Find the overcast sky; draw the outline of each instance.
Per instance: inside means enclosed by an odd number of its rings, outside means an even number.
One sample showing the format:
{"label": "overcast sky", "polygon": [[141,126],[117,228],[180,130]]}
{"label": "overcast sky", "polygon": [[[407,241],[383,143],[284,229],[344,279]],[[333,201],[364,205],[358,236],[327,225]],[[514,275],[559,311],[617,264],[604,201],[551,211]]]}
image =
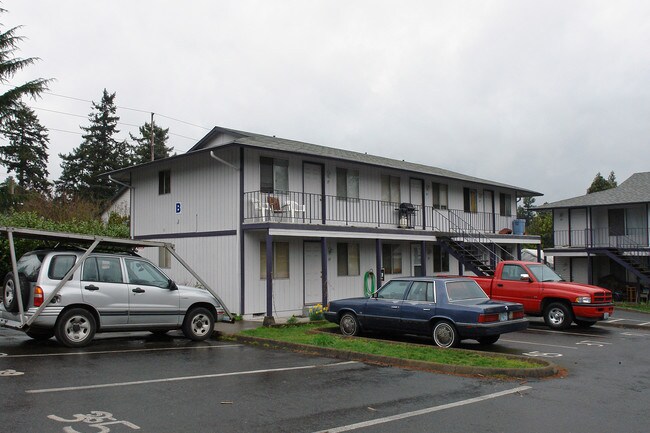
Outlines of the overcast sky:
{"label": "overcast sky", "polygon": [[[80,125],[87,126],[92,100],[98,102],[104,88],[117,94],[120,138],[127,138],[155,112],[157,125],[169,128],[175,152],[183,153],[215,125],[426,164],[541,192],[537,205],[584,194],[598,171],[606,177],[613,169],[620,184],[634,172],[649,171],[650,128],[650,1],[522,1],[355,1],[351,0],[175,1],[0,0],[7,13],[0,15],[1,30],[23,24],[19,56],[42,58],[12,79],[10,85],[39,77],[56,79],[41,100],[29,102],[50,134],[50,178],[60,176],[58,153],[69,153],[82,142]],[[0,180],[7,176],[0,167]]]}

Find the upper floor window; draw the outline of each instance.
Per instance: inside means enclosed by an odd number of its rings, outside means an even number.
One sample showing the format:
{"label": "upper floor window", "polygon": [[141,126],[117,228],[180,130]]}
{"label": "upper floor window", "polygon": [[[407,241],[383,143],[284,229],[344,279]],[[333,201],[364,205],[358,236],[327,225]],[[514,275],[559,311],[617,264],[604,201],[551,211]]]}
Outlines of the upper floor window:
{"label": "upper floor window", "polygon": [[401,202],[400,197],[400,178],[398,177],[386,175],[381,175],[381,187],[382,201],[388,202],[399,203]]}
{"label": "upper floor window", "polygon": [[170,183],[171,175],[171,170],[161,170],[163,171],[159,171],[159,195],[168,194],[171,192],[171,187]]}
{"label": "upper floor window", "polygon": [[511,216],[512,214],[512,199],[511,195],[503,193],[501,193],[500,196],[500,215],[503,216]]}
{"label": "upper floor window", "polygon": [[337,182],[337,196],[340,198],[359,198],[359,174],[358,170],[340,168],[336,168]]}
{"label": "upper floor window", "polygon": [[445,210],[448,209],[448,184],[434,183],[432,184],[433,192],[433,207],[436,209],[441,209]]}
{"label": "upper floor window", "polygon": [[271,193],[279,191],[288,191],[288,160],[277,159],[266,157],[260,157],[260,192]]}
{"label": "upper floor window", "polygon": [[478,193],[476,189],[467,188],[463,188],[464,200],[464,212],[470,212],[474,213],[478,212],[478,206],[477,201]]}
{"label": "upper floor window", "polygon": [[359,244],[353,243],[337,243],[337,276],[355,276],[360,275],[360,267]]}
{"label": "upper floor window", "polygon": [[626,234],[625,225],[625,209],[608,209],[608,222],[609,236],[620,236]]}

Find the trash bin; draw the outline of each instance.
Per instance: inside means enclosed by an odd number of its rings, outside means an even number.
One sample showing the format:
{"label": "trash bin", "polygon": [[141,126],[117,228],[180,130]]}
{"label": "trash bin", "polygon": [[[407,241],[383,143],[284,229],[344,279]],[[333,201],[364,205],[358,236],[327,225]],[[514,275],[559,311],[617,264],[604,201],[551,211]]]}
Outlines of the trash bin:
{"label": "trash bin", "polygon": [[513,234],[516,235],[524,235],[525,231],[525,226],[526,220],[524,219],[516,219],[514,220],[513,221]]}

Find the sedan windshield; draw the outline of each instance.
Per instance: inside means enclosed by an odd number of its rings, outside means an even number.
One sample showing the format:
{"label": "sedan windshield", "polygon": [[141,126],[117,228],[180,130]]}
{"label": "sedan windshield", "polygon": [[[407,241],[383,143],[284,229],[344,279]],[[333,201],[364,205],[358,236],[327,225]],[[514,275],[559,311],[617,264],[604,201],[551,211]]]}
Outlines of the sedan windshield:
{"label": "sedan windshield", "polygon": [[446,283],[447,294],[449,302],[474,299],[489,299],[488,297],[478,284],[472,280],[464,280],[462,281],[450,281]]}
{"label": "sedan windshield", "polygon": [[565,281],[558,274],[546,265],[541,264],[539,265],[528,265],[529,269],[536,279],[541,282],[548,282]]}

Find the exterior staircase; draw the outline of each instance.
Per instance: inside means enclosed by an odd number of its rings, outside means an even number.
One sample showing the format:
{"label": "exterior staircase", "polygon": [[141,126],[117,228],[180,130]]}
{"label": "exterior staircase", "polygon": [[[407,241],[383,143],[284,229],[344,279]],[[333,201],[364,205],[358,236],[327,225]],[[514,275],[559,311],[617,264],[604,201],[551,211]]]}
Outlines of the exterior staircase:
{"label": "exterior staircase", "polygon": [[645,286],[650,285],[650,268],[641,261],[639,255],[634,255],[639,253],[639,250],[629,251],[628,255],[625,250],[614,248],[604,248],[593,251],[599,253],[606,255],[638,278],[640,283]]}

